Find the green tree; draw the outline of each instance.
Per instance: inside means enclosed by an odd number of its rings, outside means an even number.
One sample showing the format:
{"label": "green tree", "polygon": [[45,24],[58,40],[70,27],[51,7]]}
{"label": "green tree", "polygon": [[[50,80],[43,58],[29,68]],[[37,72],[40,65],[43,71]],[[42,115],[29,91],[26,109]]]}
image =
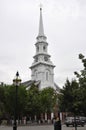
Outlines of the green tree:
{"label": "green tree", "polygon": [[86,107],[86,58],[81,54],[79,54],[79,58],[81,61],[83,65],[83,70],[80,70],[79,74],[77,71],[73,73],[76,75],[76,76],[78,80],[72,80],[71,82],[68,80],[67,80],[65,85],[64,86],[62,90],[61,88],[61,94],[59,96],[59,103],[61,111],[73,112],[75,114],[79,114],[79,115],[81,114],[86,115],[86,109],[85,111]]}
{"label": "green tree", "polygon": [[53,88],[49,87],[47,88],[43,88],[45,89],[41,90],[41,99],[42,111],[43,113],[48,112],[52,112],[54,107],[56,103],[57,98],[57,94],[55,90]]}
{"label": "green tree", "polygon": [[71,82],[67,79],[65,84],[63,88],[62,90],[61,88],[61,93],[58,98],[59,98],[59,102],[60,110],[66,112],[71,112],[76,115],[76,114],[80,113],[80,103],[81,105],[80,94],[79,96],[80,93],[79,86],[76,80],[72,80]]}
{"label": "green tree", "polygon": [[1,84],[0,87],[0,117],[4,117],[3,116],[5,112],[5,93],[3,84]]}
{"label": "green tree", "polygon": [[41,104],[40,97],[40,93],[39,89],[37,85],[33,85],[35,84],[33,83],[30,88],[31,89],[27,90],[27,113],[30,117],[34,118],[35,114],[37,117],[40,115],[41,111]]}
{"label": "green tree", "polygon": [[[15,101],[15,94],[16,90],[14,89],[16,89],[14,85],[7,85],[5,88],[5,106],[6,110],[5,108],[7,114],[8,114],[9,117],[12,117],[14,115]],[[18,88],[17,103],[17,113],[18,115],[17,116],[19,117],[24,115],[25,111],[26,104],[27,100],[27,92],[25,87],[20,85]]]}
{"label": "green tree", "polygon": [[85,55],[79,54],[79,58],[81,61],[83,65],[83,70],[80,70],[79,74],[76,70],[76,72],[74,72],[78,80],[80,92],[80,98],[82,103],[81,104],[80,108],[82,112],[82,113],[86,115],[86,58],[83,56]]}
{"label": "green tree", "polygon": [[32,85],[28,91],[27,90],[28,95],[27,102],[27,114],[33,118],[34,118],[34,115],[36,115],[39,120],[41,113],[48,113],[53,111],[53,107],[55,106],[56,101],[57,97],[56,99],[57,96],[56,93],[54,89],[50,87],[48,88],[44,88],[43,90],[39,90],[38,86],[37,86],[33,84]]}

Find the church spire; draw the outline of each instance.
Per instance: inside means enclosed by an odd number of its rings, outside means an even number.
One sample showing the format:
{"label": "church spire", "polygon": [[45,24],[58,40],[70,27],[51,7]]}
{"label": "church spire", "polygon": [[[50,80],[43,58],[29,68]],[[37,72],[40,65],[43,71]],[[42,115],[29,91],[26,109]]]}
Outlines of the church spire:
{"label": "church spire", "polygon": [[42,7],[40,5],[40,15],[39,28],[39,32],[38,36],[44,36],[44,30],[43,25],[42,12]]}

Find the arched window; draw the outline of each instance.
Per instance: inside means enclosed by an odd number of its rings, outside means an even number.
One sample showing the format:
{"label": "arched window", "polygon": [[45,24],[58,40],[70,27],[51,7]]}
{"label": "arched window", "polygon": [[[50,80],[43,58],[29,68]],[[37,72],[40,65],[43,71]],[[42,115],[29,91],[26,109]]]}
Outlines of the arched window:
{"label": "arched window", "polygon": [[46,50],[46,46],[43,46],[43,50],[45,51]]}
{"label": "arched window", "polygon": [[38,77],[37,71],[36,70],[35,75],[37,79]]}
{"label": "arched window", "polygon": [[45,61],[48,61],[48,57],[46,55],[44,58]]}
{"label": "arched window", "polygon": [[38,57],[36,57],[35,60],[35,62],[38,62]]}
{"label": "arched window", "polygon": [[39,46],[37,46],[37,52],[39,52]]}
{"label": "arched window", "polygon": [[35,76],[35,80],[37,80],[38,76],[38,73],[36,69],[34,72]]}
{"label": "arched window", "polygon": [[46,79],[48,82],[49,76],[49,74],[47,70],[46,75]]}

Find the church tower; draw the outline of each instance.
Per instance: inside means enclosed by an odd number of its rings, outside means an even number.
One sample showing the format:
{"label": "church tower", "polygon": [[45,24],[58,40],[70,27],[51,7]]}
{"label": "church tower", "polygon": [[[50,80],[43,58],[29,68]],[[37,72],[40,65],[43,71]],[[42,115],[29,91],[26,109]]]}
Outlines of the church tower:
{"label": "church tower", "polygon": [[35,81],[39,81],[40,83],[40,84],[39,88],[42,89],[46,87],[54,87],[54,68],[55,66],[50,59],[51,56],[48,54],[48,47],[47,38],[44,33],[43,21],[42,16],[42,8],[40,8],[40,14],[39,27],[39,31],[38,35],[36,39],[37,39],[37,41],[35,45],[36,49],[36,53],[33,58],[34,58],[34,60],[30,68],[32,73],[31,76],[32,79],[30,80]]}

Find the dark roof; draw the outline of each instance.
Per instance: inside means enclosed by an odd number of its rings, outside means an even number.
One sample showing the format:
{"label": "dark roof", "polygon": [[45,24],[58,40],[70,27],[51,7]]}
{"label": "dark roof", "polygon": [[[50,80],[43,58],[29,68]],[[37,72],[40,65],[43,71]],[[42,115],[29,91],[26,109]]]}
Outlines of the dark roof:
{"label": "dark roof", "polygon": [[22,83],[22,85],[23,85],[27,88],[25,89],[29,89],[34,82],[35,85],[39,85],[40,83],[40,81],[29,80]]}
{"label": "dark roof", "polygon": [[[36,85],[38,85],[39,88],[40,82],[41,81],[29,80],[24,82],[21,84],[25,86],[27,90],[30,88],[33,83]],[[60,88],[55,82],[54,85],[55,86],[54,89],[58,92],[60,92]]]}
{"label": "dark roof", "polygon": [[56,91],[60,92],[60,88],[55,82],[54,84]]}

